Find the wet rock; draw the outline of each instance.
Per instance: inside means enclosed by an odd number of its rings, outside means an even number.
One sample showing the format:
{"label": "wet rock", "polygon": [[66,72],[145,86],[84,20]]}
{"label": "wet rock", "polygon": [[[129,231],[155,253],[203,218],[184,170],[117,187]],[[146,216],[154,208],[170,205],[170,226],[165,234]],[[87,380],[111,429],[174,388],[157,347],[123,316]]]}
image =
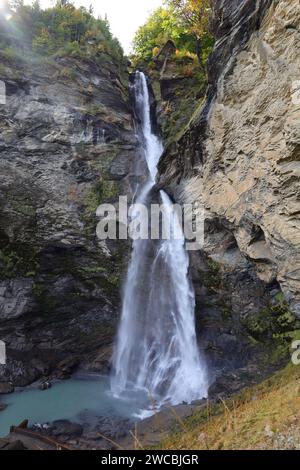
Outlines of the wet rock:
{"label": "wet rock", "polygon": [[57,374],[58,378],[64,379],[68,379],[71,375],[74,370],[75,370],[79,363],[79,359],[75,357],[70,357],[60,362],[57,366]]}
{"label": "wet rock", "polygon": [[234,372],[230,372],[226,374],[221,374],[216,379],[212,385],[210,386],[208,394],[210,399],[225,398],[229,397],[233,395],[244,388],[253,385],[262,381],[268,373],[263,373],[258,365],[251,364],[247,367],[235,370]]}
{"label": "wet rock", "polygon": [[6,409],[8,405],[4,404],[5,403],[0,403],[0,412],[5,410]]}
{"label": "wet rock", "polygon": [[9,394],[14,392],[14,387],[11,383],[7,382],[0,382],[0,394]]}
{"label": "wet rock", "polygon": [[43,382],[39,387],[40,390],[43,391],[49,390],[52,386],[51,382],[47,381],[45,382]]}
{"label": "wet rock", "polygon": [[112,440],[118,440],[122,438],[128,434],[129,429],[131,429],[132,424],[131,420],[114,417],[104,417],[97,420],[97,425],[93,428],[93,432],[98,434],[98,436],[103,436]]}
{"label": "wet rock", "polygon": [[83,432],[83,428],[80,424],[76,423],[73,423],[67,420],[58,420],[53,422],[50,426],[47,431],[49,434],[58,438],[65,441],[74,438],[79,437],[81,436]]}
{"label": "wet rock", "polygon": [[[0,375],[3,380],[13,381],[14,386],[23,387],[29,385],[37,380],[41,377],[43,377],[49,373],[49,363],[54,362],[55,360],[55,354],[50,351],[42,351],[39,358],[35,357],[36,352],[32,351],[30,343],[25,343],[21,337],[19,342],[15,337],[11,344],[16,346],[23,352],[16,354],[14,350],[8,350],[7,362],[6,366],[0,366]],[[42,362],[41,357],[45,356],[45,362]]]}

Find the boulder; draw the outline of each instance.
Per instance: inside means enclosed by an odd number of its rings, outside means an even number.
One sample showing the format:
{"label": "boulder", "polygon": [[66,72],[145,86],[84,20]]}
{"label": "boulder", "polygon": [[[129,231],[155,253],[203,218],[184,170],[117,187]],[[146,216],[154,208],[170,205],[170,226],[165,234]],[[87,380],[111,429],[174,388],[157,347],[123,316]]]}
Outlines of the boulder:
{"label": "boulder", "polygon": [[72,438],[80,437],[81,436],[83,432],[83,428],[80,424],[76,423],[73,423],[67,420],[55,420],[50,426],[47,431],[49,433],[53,436],[54,436],[62,440],[68,440]]}

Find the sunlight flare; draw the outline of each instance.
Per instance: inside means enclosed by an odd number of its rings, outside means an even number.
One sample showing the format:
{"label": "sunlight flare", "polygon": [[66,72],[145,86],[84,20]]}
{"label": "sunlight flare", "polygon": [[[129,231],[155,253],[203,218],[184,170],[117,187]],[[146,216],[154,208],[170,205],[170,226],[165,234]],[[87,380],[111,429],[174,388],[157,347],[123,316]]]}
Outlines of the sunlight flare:
{"label": "sunlight flare", "polygon": [[0,0],[0,15],[3,16],[6,21],[9,21],[12,17],[12,16],[7,10],[7,5],[5,1],[4,0]]}

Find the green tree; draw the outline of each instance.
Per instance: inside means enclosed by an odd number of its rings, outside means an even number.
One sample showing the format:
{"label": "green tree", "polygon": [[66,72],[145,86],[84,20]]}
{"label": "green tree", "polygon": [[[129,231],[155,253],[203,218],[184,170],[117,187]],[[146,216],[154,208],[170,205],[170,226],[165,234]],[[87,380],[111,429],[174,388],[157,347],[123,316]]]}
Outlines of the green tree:
{"label": "green tree", "polygon": [[[34,1],[31,6],[25,5],[23,0],[11,0],[10,5],[12,12],[12,18],[9,23],[14,43],[17,41],[22,48],[31,48],[36,52],[47,54],[55,54],[62,50],[73,55],[88,53],[94,47],[95,53],[100,50],[119,59],[123,58],[123,52],[118,40],[113,37],[107,19],[96,18],[93,16],[91,7],[87,9],[83,7],[76,8],[71,1],[65,0],[58,0],[54,7],[42,10],[38,0]],[[8,38],[7,31],[5,36]]]}
{"label": "green tree", "polygon": [[204,46],[211,37],[209,33],[209,26],[212,13],[212,0],[165,0],[166,5],[170,8],[174,15],[180,19],[184,28],[194,37],[196,53],[201,67],[204,68],[203,59],[203,50]]}
{"label": "green tree", "polygon": [[153,49],[163,46],[166,42],[169,39],[173,40],[177,48],[184,48],[193,52],[193,48],[191,36],[182,21],[178,21],[175,12],[169,8],[164,8],[162,7],[155,10],[150,16],[145,24],[138,29],[133,41],[134,51],[137,56],[145,60],[148,60],[152,58],[152,53]]}

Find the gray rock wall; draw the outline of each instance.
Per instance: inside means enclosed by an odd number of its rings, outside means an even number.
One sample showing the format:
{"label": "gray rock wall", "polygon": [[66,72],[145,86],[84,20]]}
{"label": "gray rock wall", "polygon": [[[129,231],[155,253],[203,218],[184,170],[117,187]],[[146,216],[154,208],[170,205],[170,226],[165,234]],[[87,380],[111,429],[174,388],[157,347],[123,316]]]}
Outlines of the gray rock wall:
{"label": "gray rock wall", "polygon": [[[214,51],[208,62],[209,87],[205,104],[194,117],[188,129],[168,146],[160,162],[158,185],[165,188],[180,203],[193,200],[204,204],[206,212],[206,237],[203,253],[192,255],[192,274],[197,291],[199,327],[203,346],[213,363],[226,368],[229,363],[234,367],[245,367],[259,357],[268,365],[279,359],[285,347],[281,340],[277,344],[277,339],[287,335],[286,349],[297,332],[300,309],[299,169],[300,103],[295,98],[297,94],[294,88],[299,76],[300,5],[296,0],[267,1],[242,1],[216,1],[213,25],[217,39]],[[239,358],[239,364],[233,362]]]}
{"label": "gray rock wall", "polygon": [[[107,61],[101,66],[91,61],[81,61],[66,58],[40,64],[6,62],[0,66],[0,79],[6,83],[6,104],[0,106],[0,337],[7,345],[8,366],[0,366],[0,381],[11,380],[17,385],[23,385],[59,369],[60,374],[67,374],[78,364],[99,370],[107,368],[119,312],[121,286],[129,250],[127,243],[99,243],[96,237],[96,209],[101,202],[115,202],[120,194],[131,195],[130,172],[136,153],[136,144],[128,92],[128,78],[125,66]],[[61,361],[67,361],[70,367],[60,366]]]}

